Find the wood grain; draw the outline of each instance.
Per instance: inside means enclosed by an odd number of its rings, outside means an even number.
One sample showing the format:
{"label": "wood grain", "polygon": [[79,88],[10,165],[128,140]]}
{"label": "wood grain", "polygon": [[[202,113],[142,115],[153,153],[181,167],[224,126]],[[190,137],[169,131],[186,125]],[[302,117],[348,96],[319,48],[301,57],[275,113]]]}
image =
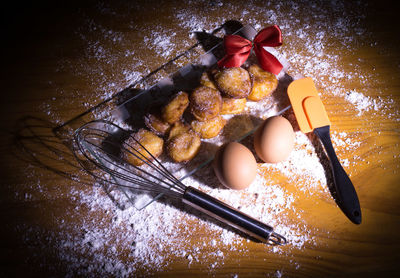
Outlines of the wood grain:
{"label": "wood grain", "polygon": [[[84,5],[74,4],[47,4],[11,7],[4,17],[7,29],[1,51],[3,63],[2,71],[1,132],[0,146],[1,162],[0,202],[2,223],[1,234],[0,274],[4,277],[64,276],[70,266],[57,257],[57,246],[50,234],[60,229],[60,218],[70,224],[70,234],[78,233],[81,220],[66,213],[75,209],[80,203],[69,196],[70,189],[85,190],[90,181],[79,169],[68,148],[56,139],[51,131],[52,127],[70,119],[103,100],[105,94],[93,93],[106,86],[105,81],[124,84],[123,70],[132,63],[124,55],[127,50],[135,51],[129,58],[142,63],[136,69],[145,73],[156,68],[196,42],[186,29],[170,18],[178,10],[184,8],[206,13],[208,20],[218,22],[229,15],[238,20],[247,3],[236,1],[226,3],[220,8],[201,4],[164,1],[139,1],[130,6],[123,2],[109,4],[90,2]],[[282,253],[270,253],[268,247],[249,241],[246,247],[251,251],[244,254],[228,251],[226,246],[219,246],[226,256],[223,265],[210,270],[211,259],[189,265],[183,257],[169,256],[170,265],[164,269],[140,269],[131,276],[189,277],[202,277],[209,275],[220,277],[276,277],[281,270],[283,277],[363,277],[399,275],[400,247],[400,146],[400,116],[399,112],[400,96],[400,38],[395,9],[388,3],[369,1],[364,11],[363,26],[368,31],[363,39],[348,42],[355,50],[351,52],[341,52],[339,42],[330,33],[330,24],[321,27],[328,37],[325,52],[339,55],[338,64],[348,73],[355,70],[368,78],[363,82],[353,79],[343,80],[341,86],[349,90],[359,91],[373,99],[385,100],[390,106],[364,112],[361,117],[351,104],[342,97],[330,94],[323,87],[319,88],[334,132],[345,132],[361,145],[350,151],[338,148],[339,157],[357,160],[346,168],[357,190],[363,212],[363,223],[359,226],[350,223],[340,211],[329,194],[308,195],[298,190],[295,184],[278,175],[274,176],[288,191],[299,196],[296,208],[303,211],[303,220],[316,240],[300,249],[292,248],[290,244],[282,248]],[[150,25],[156,30],[175,29],[175,48],[166,56],[157,55],[143,43]],[[128,42],[116,42],[97,37],[88,28],[89,22],[84,18],[93,18],[111,30],[122,33]],[[112,51],[109,64],[86,54],[91,44],[85,44],[78,34],[86,35],[86,42],[102,41],[103,45]],[[290,12],[291,6],[276,2],[253,1],[249,5]],[[215,239],[206,230],[197,229],[191,242]],[[118,11],[117,16],[101,11],[100,7]],[[261,21],[264,15],[255,13],[246,16]],[[313,14],[313,7],[309,6],[299,10]],[[346,11],[355,7],[354,2],[343,6]],[[89,208],[83,207],[78,212],[83,217]],[[293,35],[286,38],[288,45],[296,39]],[[337,15],[333,14],[325,20],[330,23]],[[333,85],[328,81],[322,81],[327,88]],[[294,65],[300,73],[302,65]],[[99,218],[106,217],[99,212]],[[29,238],[33,233],[37,238]]]}

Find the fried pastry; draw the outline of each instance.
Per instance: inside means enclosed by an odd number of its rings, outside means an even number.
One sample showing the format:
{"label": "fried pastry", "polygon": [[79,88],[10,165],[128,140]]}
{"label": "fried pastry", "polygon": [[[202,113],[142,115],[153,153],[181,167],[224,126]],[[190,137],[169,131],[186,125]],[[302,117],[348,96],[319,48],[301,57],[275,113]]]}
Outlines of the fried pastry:
{"label": "fried pastry", "polygon": [[[125,148],[130,152],[126,152],[125,157],[126,161],[136,166],[141,166],[144,162],[140,158],[144,159],[143,156],[148,159],[152,160],[151,155],[143,149],[143,147],[149,151],[156,158],[162,154],[164,141],[159,137],[152,132],[145,129],[140,129],[139,131],[127,139],[125,143]],[[134,138],[141,144],[139,144],[132,138]],[[136,158],[135,154],[138,156]]]}
{"label": "fried pastry", "polygon": [[190,126],[186,124],[181,121],[177,121],[179,122],[175,122],[171,127],[170,132],[169,130],[168,140],[169,140],[178,135],[182,133],[188,132],[190,130]]}
{"label": "fried pastry", "polygon": [[205,121],[213,118],[217,116],[220,112],[222,105],[222,99],[220,94],[218,90],[208,87],[204,86],[200,86],[193,91],[190,96],[190,109],[192,114],[197,120],[201,121]]}
{"label": "fried pastry", "polygon": [[201,77],[200,79],[200,83],[201,85],[215,89],[217,89],[217,88],[214,83],[210,77],[210,76],[208,72],[204,72]]}
{"label": "fried pastry", "polygon": [[195,120],[191,122],[191,126],[194,131],[199,134],[201,138],[205,139],[209,139],[214,137],[218,135],[225,125],[227,121],[219,115],[212,119],[205,121],[201,121]]}
{"label": "fried pastry", "polygon": [[214,79],[217,86],[220,91],[226,96],[233,98],[246,98],[250,93],[252,86],[251,78],[248,71],[240,67],[233,67],[231,68],[226,68],[219,71],[215,74]]}
{"label": "fried pastry", "polygon": [[150,113],[146,115],[145,114],[144,119],[145,125],[153,132],[157,135],[162,136],[163,136],[166,134],[170,127],[170,124],[167,123],[162,120],[160,115],[159,115],[155,113]]}
{"label": "fried pastry", "polygon": [[186,162],[192,159],[196,156],[200,149],[201,144],[201,140],[199,136],[195,132],[191,131],[187,131],[179,134],[175,136],[170,140],[168,140],[167,145],[167,151],[172,160],[176,162]]}
{"label": "fried pastry", "polygon": [[219,113],[224,114],[237,114],[241,113],[244,109],[246,105],[247,102],[246,98],[235,99],[235,98],[222,97],[223,104],[222,105],[221,112]]}
{"label": "fried pastry", "polygon": [[269,72],[265,71],[260,67],[256,64],[252,64],[248,69],[253,81],[253,87],[250,93],[247,98],[253,101],[258,101],[266,97],[272,93],[277,87],[278,81],[275,75]]}
{"label": "fried pastry", "polygon": [[188,95],[186,92],[180,91],[182,92],[177,93],[169,103],[165,106],[163,108],[161,113],[163,121],[168,122],[166,123],[172,124],[180,120],[185,110],[188,106],[189,104],[189,100]]}

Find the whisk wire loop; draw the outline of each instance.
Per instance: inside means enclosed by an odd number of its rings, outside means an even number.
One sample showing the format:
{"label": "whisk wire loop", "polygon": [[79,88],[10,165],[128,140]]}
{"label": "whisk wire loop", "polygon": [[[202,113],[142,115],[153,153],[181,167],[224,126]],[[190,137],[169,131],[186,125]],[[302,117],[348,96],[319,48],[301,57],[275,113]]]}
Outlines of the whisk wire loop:
{"label": "whisk wire loop", "polygon": [[[170,196],[177,197],[181,197],[186,187],[162,165],[162,163],[157,159],[137,140],[133,137],[130,137],[143,149],[142,152],[125,142],[121,144],[115,141],[109,139],[113,134],[100,128],[87,126],[91,123],[82,126],[76,134],[76,140],[81,153],[88,160],[100,169],[112,176],[113,180],[95,175],[95,178],[99,178],[104,181],[120,186],[146,191],[155,192],[162,192]],[[140,168],[127,162],[125,158],[128,155],[135,156],[148,166],[148,171],[142,167]],[[106,150],[103,143],[107,142],[108,147],[121,148],[121,154],[119,155]],[[117,127],[122,131],[128,135],[127,131]],[[143,152],[147,153],[151,157],[147,157]],[[91,170],[90,174],[95,174]]]}
{"label": "whisk wire loop", "polygon": [[[108,153],[106,157],[105,155],[102,159],[108,163],[115,166],[119,171],[114,170],[112,173],[114,175],[129,182],[135,183],[143,180],[142,175],[138,175],[133,171],[129,169],[132,168],[136,171],[139,171],[149,177],[160,183],[165,185],[170,188],[172,188],[178,180],[168,172],[162,170],[153,164],[148,158],[143,155],[143,159],[138,156],[143,154],[135,149],[129,150],[131,149],[125,149],[126,153],[128,153],[140,159],[148,166],[157,173],[161,175],[161,177],[157,177],[149,171],[143,168],[139,168],[138,166],[130,164],[124,159],[124,154],[121,158],[115,155]],[[97,149],[99,147],[89,141],[87,141],[93,148]],[[155,161],[159,162],[151,153],[150,154]],[[149,182],[146,184],[150,184],[149,180],[146,179],[144,180]],[[130,175],[125,175],[124,172],[125,172]],[[167,180],[160,178],[162,177],[166,178]],[[109,156],[112,159],[108,159]],[[119,160],[119,163],[115,162]],[[138,142],[141,146],[143,145]],[[140,178],[135,178],[135,176],[138,177]],[[107,168],[108,167],[102,167]]]}

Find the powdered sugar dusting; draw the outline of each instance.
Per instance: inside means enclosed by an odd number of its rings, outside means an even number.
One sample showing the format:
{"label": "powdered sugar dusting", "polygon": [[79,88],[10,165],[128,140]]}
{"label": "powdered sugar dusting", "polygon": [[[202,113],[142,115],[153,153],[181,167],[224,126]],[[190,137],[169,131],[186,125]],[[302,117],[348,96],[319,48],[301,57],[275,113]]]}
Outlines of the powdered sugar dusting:
{"label": "powdered sugar dusting", "polygon": [[359,111],[358,115],[363,115],[361,114],[365,111],[369,111],[371,110],[378,111],[383,107],[384,103],[378,99],[374,99],[368,96],[366,96],[361,93],[354,90],[350,90],[352,91],[347,92],[345,98],[348,101]]}
{"label": "powdered sugar dusting", "polygon": [[176,34],[175,32],[170,33],[159,31],[154,31],[149,35],[151,36],[147,36],[144,38],[144,42],[147,46],[148,45],[154,49],[158,54],[165,58],[171,57],[171,55],[175,49],[174,47],[175,45],[174,41]]}

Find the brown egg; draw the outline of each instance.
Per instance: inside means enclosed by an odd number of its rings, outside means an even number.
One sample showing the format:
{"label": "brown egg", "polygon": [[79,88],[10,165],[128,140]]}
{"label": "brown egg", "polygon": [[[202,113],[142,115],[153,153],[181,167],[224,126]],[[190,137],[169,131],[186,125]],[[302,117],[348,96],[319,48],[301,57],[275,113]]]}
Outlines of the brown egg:
{"label": "brown egg", "polygon": [[232,189],[239,190],[247,188],[252,183],[256,176],[257,172],[257,164],[254,156],[248,148],[241,144],[236,142],[231,142],[220,147],[215,156],[213,165],[215,173],[221,183],[225,186]]}
{"label": "brown egg", "polygon": [[291,152],[293,148],[295,135],[291,124],[286,118],[279,116],[275,116],[267,119],[257,130],[254,136],[254,147],[258,156],[265,162],[270,163],[277,163],[287,159]]}

